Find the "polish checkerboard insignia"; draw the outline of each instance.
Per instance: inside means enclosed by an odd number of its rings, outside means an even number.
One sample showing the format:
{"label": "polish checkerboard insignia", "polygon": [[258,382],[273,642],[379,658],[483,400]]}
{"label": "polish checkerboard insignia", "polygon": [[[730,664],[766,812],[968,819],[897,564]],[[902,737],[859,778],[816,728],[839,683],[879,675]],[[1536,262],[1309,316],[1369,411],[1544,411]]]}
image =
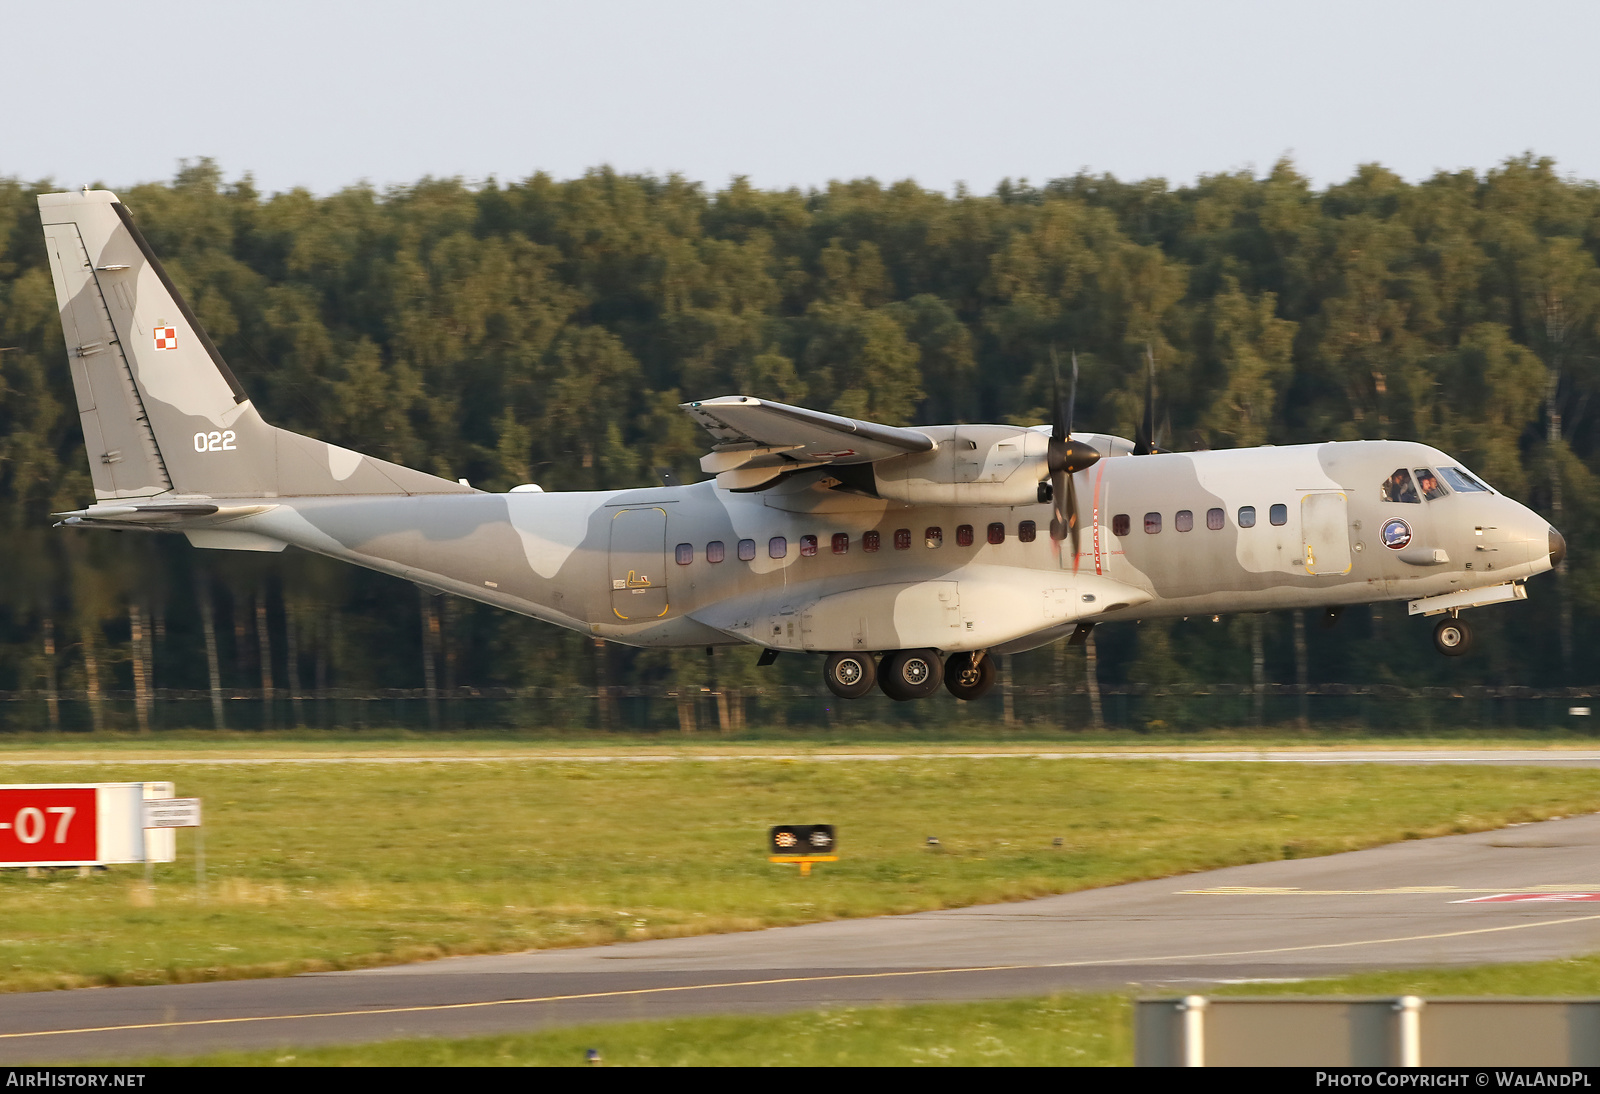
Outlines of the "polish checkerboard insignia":
{"label": "polish checkerboard insignia", "polygon": [[153,332],[154,338],[154,349],[158,351],[163,350],[168,350],[176,348],[176,331],[174,326],[167,325],[166,320],[158,320]]}

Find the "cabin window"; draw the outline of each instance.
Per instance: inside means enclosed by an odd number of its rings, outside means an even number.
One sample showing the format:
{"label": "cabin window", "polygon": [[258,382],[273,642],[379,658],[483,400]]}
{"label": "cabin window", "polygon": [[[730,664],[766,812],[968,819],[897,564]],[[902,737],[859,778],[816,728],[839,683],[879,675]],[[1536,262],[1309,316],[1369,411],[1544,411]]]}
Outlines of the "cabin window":
{"label": "cabin window", "polygon": [[911,545],[911,534],[909,529],[897,529],[894,534],[894,546],[896,550],[909,550]]}
{"label": "cabin window", "polygon": [[1131,524],[1130,516],[1127,514],[1118,514],[1113,517],[1112,524],[1112,534],[1120,537],[1129,535]]}
{"label": "cabin window", "polygon": [[1145,514],[1144,519],[1144,530],[1146,534],[1159,534],[1162,528],[1162,517],[1160,513],[1156,512],[1150,512]]}
{"label": "cabin window", "polygon": [[1224,509],[1219,508],[1212,508],[1207,511],[1206,522],[1208,530],[1220,530],[1224,527],[1225,517]]}
{"label": "cabin window", "polygon": [[754,540],[750,539],[741,539],[738,543],[738,558],[742,561],[749,562],[754,560],[756,556],[756,544]]}
{"label": "cabin window", "polygon": [[1186,510],[1180,510],[1175,514],[1174,527],[1179,533],[1192,531],[1194,522],[1192,511]]}
{"label": "cabin window", "polygon": [[1018,528],[1018,538],[1021,542],[1030,543],[1034,541],[1036,537],[1036,525],[1034,521],[1029,520],[1020,522]]}
{"label": "cabin window", "polygon": [[1284,526],[1287,522],[1287,505],[1280,503],[1271,506],[1269,510],[1269,517],[1270,523],[1274,526]]}
{"label": "cabin window", "polygon": [[815,535],[804,535],[800,538],[799,545],[799,552],[802,557],[813,557],[817,554],[818,548],[818,537]]}
{"label": "cabin window", "polygon": [[996,545],[1003,544],[1005,539],[1005,527],[1003,523],[996,522],[988,525],[987,534],[987,542],[992,545]]}
{"label": "cabin window", "polygon": [[928,527],[925,531],[925,544],[928,549],[936,549],[942,546],[943,536],[941,527]]}
{"label": "cabin window", "polygon": [[1433,471],[1427,468],[1416,468],[1415,473],[1417,482],[1425,499],[1431,501],[1444,496],[1447,492]]}
{"label": "cabin window", "polygon": [[958,546],[965,547],[969,547],[973,545],[974,539],[974,531],[973,526],[964,524],[957,527],[956,539]]}
{"label": "cabin window", "polygon": [[1420,498],[1414,486],[1409,472],[1404,468],[1397,468],[1385,481],[1382,488],[1382,501],[1394,503],[1420,503]]}
{"label": "cabin window", "polygon": [[1462,468],[1445,466],[1440,468],[1441,473],[1452,488],[1459,492],[1489,492],[1489,488],[1477,478]]}
{"label": "cabin window", "polygon": [[675,549],[675,560],[678,565],[688,565],[692,563],[694,558],[694,549],[692,544],[686,543],[679,543]]}
{"label": "cabin window", "polygon": [[880,547],[881,538],[879,531],[868,531],[863,534],[862,547],[864,551],[870,553],[877,552]]}
{"label": "cabin window", "polygon": [[725,544],[721,541],[710,541],[706,547],[706,561],[709,563],[720,563],[724,561],[725,555]]}
{"label": "cabin window", "polygon": [[1254,506],[1243,506],[1238,510],[1237,519],[1238,526],[1242,528],[1250,528],[1255,526],[1256,520],[1256,511]]}
{"label": "cabin window", "polygon": [[779,536],[769,539],[769,557],[773,559],[781,559],[786,558],[787,550],[787,542],[786,537]]}
{"label": "cabin window", "polygon": [[844,533],[835,533],[832,537],[831,542],[833,555],[842,555],[848,553],[850,542],[850,538],[848,534]]}

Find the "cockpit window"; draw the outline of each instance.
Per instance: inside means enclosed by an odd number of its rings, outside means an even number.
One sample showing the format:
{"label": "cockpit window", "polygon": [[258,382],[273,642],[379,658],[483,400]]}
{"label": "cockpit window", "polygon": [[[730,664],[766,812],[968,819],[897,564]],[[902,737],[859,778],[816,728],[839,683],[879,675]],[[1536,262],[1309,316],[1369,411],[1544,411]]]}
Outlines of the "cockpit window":
{"label": "cockpit window", "polygon": [[1420,503],[1420,498],[1413,483],[1409,472],[1404,467],[1396,469],[1385,481],[1382,490],[1382,499],[1387,502],[1410,503]]}
{"label": "cockpit window", "polygon": [[1449,467],[1441,466],[1440,472],[1450,487],[1459,492],[1489,492],[1489,488],[1474,476],[1461,467]]}
{"label": "cockpit window", "polygon": [[1416,468],[1415,473],[1417,482],[1425,499],[1431,501],[1443,496],[1448,493],[1432,470],[1428,468]]}

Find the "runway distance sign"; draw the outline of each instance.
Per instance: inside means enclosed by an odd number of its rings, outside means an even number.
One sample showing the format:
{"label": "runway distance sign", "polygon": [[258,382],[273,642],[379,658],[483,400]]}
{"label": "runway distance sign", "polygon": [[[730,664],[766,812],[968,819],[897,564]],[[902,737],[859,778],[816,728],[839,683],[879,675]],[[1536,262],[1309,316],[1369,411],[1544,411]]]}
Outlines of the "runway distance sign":
{"label": "runway distance sign", "polygon": [[164,799],[148,799],[144,801],[144,828],[197,827],[201,826],[201,798],[168,798]]}
{"label": "runway distance sign", "polygon": [[93,787],[0,787],[0,866],[31,865],[50,863],[94,862],[97,857],[97,790]]}

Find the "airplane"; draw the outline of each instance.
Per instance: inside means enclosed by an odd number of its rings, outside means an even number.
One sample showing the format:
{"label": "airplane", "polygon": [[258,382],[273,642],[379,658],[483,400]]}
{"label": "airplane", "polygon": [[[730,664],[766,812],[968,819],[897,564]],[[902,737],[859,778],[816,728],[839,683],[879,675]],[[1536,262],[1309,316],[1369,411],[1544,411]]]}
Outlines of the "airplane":
{"label": "airplane", "polygon": [[926,698],[943,686],[960,700],[978,699],[995,683],[995,657],[1065,639],[1080,643],[1100,623],[1405,601],[1412,615],[1440,616],[1434,643],[1444,655],[1465,654],[1473,636],[1462,610],[1526,598],[1525,580],[1560,564],[1567,546],[1554,527],[1435,448],[1409,441],[1352,441],[1180,453],[1155,450],[1148,387],[1144,423],[1135,439],[1071,431],[1071,402],[1041,427],[981,424],[897,428],[738,394],[681,404],[712,435],[702,483],[634,489],[547,493],[532,483],[494,494],[277,428],[264,421],[114,193],[87,189],[38,197],[95,494],[94,505],[56,516],[61,526],[183,533],[194,547],[274,552],[290,545],[611,641],[642,647],[760,646],[763,666],[782,653],[819,654],[826,687],[843,699],[878,690],[898,701]]}

